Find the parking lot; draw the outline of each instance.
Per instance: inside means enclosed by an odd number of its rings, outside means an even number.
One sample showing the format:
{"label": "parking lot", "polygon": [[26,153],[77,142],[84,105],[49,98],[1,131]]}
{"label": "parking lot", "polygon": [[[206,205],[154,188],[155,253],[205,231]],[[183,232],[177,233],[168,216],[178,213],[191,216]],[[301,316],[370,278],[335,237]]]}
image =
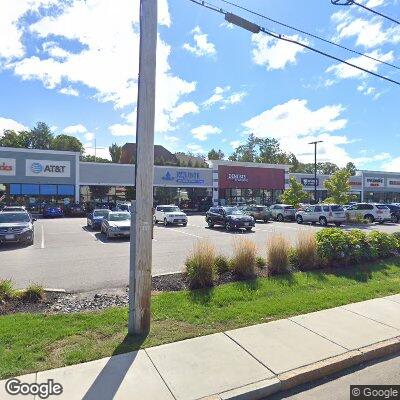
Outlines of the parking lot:
{"label": "parking lot", "polygon": [[[0,279],[12,279],[16,287],[24,287],[33,282],[41,284],[47,288],[64,289],[68,291],[81,291],[112,287],[121,287],[128,284],[129,253],[129,239],[106,240],[99,232],[93,232],[86,229],[86,219],[65,219],[38,220],[35,224],[35,241],[32,247],[19,247],[12,245],[0,245]],[[300,225],[290,222],[257,223],[253,232],[227,232],[221,228],[208,229],[203,216],[190,216],[187,227],[180,227],[157,225],[154,230],[153,253],[153,275],[182,271],[186,257],[198,239],[205,239],[213,243],[218,251],[229,256],[234,240],[241,237],[251,238],[257,245],[261,254],[265,254],[265,249],[268,238],[275,233],[281,233],[294,243],[300,233],[307,231],[314,232],[322,228],[317,225]],[[378,230],[391,233],[399,230],[399,225],[388,223],[383,225],[360,226],[365,230]],[[346,226],[341,229],[350,229],[353,227]]]}

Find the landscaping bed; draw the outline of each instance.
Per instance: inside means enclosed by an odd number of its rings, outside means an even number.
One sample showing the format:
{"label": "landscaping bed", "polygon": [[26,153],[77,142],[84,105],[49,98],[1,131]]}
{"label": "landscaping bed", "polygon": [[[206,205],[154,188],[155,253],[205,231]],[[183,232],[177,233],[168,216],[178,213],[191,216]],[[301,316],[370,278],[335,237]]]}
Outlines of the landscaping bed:
{"label": "landscaping bed", "polygon": [[152,297],[152,313],[151,332],[145,337],[127,337],[127,307],[114,307],[99,311],[58,314],[28,313],[18,313],[0,316],[0,379],[32,372],[74,364],[134,350],[264,322],[397,293],[400,291],[400,258],[392,258],[383,261],[345,267],[278,275],[265,278],[259,278],[241,282],[236,282],[200,290],[154,293]]}

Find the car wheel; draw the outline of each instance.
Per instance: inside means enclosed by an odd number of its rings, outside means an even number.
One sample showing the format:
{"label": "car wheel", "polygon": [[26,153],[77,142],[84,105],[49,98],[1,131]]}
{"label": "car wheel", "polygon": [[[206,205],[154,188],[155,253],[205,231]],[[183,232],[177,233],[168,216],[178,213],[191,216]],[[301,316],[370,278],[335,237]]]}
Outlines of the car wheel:
{"label": "car wheel", "polygon": [[296,218],[296,222],[299,224],[303,224],[303,220],[302,216],[298,215]]}
{"label": "car wheel", "polygon": [[166,218],[164,218],[164,226],[167,227],[168,226],[168,222]]}
{"label": "car wheel", "polygon": [[230,231],[231,229],[231,227],[229,223],[226,223],[225,226],[226,231]]}
{"label": "car wheel", "polygon": [[283,222],[284,220],[284,216],[282,214],[278,214],[277,217],[277,221],[279,222]]}
{"label": "car wheel", "polygon": [[327,219],[324,217],[320,217],[319,220],[320,225],[325,227],[326,226],[328,225]]}
{"label": "car wheel", "polygon": [[187,222],[182,224],[184,225],[182,226],[186,227],[187,226]]}
{"label": "car wheel", "polygon": [[247,227],[246,230],[248,232],[249,232],[253,229],[251,227]]}
{"label": "car wheel", "polygon": [[263,222],[264,220],[264,223],[268,223],[269,221],[269,219],[268,218],[264,218]]}
{"label": "car wheel", "polygon": [[341,225],[341,222],[335,222],[335,226],[338,227],[342,226]]}
{"label": "car wheel", "polygon": [[209,228],[213,228],[214,226],[214,224],[213,224],[211,219],[208,219],[207,222]]}
{"label": "car wheel", "polygon": [[365,219],[370,223],[374,223],[375,221],[375,217],[374,219],[373,215],[367,215],[363,218]]}
{"label": "car wheel", "polygon": [[391,221],[392,223],[396,223],[400,220],[399,219],[395,214],[392,214],[391,217]]}

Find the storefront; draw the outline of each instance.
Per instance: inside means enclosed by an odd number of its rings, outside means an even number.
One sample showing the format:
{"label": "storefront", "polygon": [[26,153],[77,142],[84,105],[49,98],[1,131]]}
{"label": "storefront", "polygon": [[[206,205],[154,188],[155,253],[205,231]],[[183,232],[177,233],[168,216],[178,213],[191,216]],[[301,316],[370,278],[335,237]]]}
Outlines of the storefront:
{"label": "storefront", "polygon": [[79,168],[79,154],[72,152],[66,152],[18,149],[0,148],[0,202],[23,205],[32,210],[37,211],[41,211],[43,205],[51,203],[66,204],[73,202],[79,199],[79,188],[78,184]]}
{"label": "storefront", "polygon": [[224,161],[216,161],[212,163],[213,175],[213,200],[214,204],[255,204],[269,205],[280,201],[281,196],[288,184],[289,177],[288,173],[289,165],[278,165],[247,163],[243,163]]}
{"label": "storefront", "polygon": [[359,171],[359,174],[362,179],[363,185],[363,201],[367,202],[388,203],[400,203],[400,173],[383,172],[375,171]]}

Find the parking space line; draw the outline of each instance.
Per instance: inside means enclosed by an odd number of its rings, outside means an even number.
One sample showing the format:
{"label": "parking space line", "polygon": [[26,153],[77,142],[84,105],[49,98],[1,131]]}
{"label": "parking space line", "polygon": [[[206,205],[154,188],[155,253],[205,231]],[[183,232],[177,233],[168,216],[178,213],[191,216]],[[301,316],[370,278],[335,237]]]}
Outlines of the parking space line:
{"label": "parking space line", "polygon": [[204,237],[193,234],[181,231],[182,230],[174,230],[174,232],[176,232],[186,235],[198,238],[202,238]]}
{"label": "parking space line", "polygon": [[41,247],[39,248],[44,249],[45,245],[44,232],[44,226],[42,223],[41,228],[42,237],[41,242]]}

